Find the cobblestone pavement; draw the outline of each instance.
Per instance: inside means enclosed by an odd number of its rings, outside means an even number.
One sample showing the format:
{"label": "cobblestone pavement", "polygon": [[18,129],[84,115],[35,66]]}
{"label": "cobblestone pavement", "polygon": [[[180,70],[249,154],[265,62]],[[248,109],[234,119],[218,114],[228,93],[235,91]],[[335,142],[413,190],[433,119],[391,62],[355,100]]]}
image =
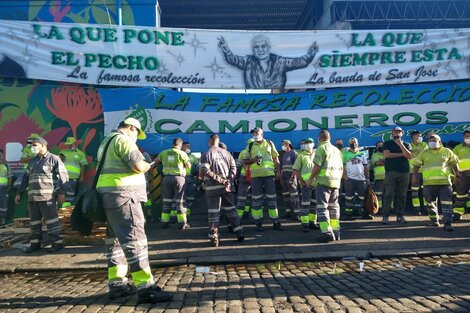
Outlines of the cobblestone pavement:
{"label": "cobblestone pavement", "polygon": [[135,296],[112,301],[107,299],[106,275],[104,271],[95,272],[61,273],[48,272],[5,275],[0,276],[0,312],[205,312],[394,312],[470,312],[470,254],[464,255],[363,260],[363,270],[361,271],[361,260],[349,259],[336,262],[294,262],[201,267],[191,266],[170,267],[155,270],[155,277],[163,288],[174,293],[174,299],[171,303],[154,305],[138,304]]}

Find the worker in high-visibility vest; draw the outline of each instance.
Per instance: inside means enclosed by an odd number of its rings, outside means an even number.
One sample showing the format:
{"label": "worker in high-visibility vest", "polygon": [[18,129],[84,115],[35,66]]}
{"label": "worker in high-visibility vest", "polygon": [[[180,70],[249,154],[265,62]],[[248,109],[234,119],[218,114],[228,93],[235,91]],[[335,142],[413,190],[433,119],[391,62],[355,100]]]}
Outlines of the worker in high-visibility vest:
{"label": "worker in high-visibility vest", "polygon": [[419,182],[419,169],[422,168],[423,182],[424,188],[423,190],[425,202],[428,210],[428,214],[433,226],[440,226],[438,215],[437,198],[440,200],[444,222],[444,229],[447,231],[453,231],[452,222],[452,189],[451,172],[453,172],[457,180],[460,176],[458,164],[458,158],[450,149],[443,147],[441,139],[438,135],[434,134],[429,137],[428,142],[429,149],[423,150],[419,155],[414,158],[414,165],[412,183],[415,187]]}
{"label": "worker in high-visibility vest", "polygon": [[343,163],[342,152],[330,143],[331,136],[328,130],[321,130],[318,138],[319,145],[316,151],[314,159],[314,166],[310,176],[307,182],[307,186],[311,186],[316,177],[317,185],[315,189],[317,217],[322,235],[317,238],[318,242],[326,243],[340,239],[340,208],[338,200],[339,196],[339,190],[343,173]]}
{"label": "worker in high-visibility vest", "polygon": [[[459,159],[459,168],[461,177],[460,178],[459,184],[456,185],[456,198],[455,205],[453,209],[453,217],[454,221],[460,221],[462,216],[465,212],[465,206],[470,209],[470,200],[468,200],[469,191],[470,187],[470,129],[466,129],[463,134],[464,138],[464,142],[456,146],[453,151]],[[467,202],[465,205],[465,200]]]}
{"label": "worker in high-visibility vest", "polygon": [[[147,135],[142,131],[140,122],[133,118],[127,118],[119,124],[118,128],[110,133],[103,141],[98,150],[98,160],[104,160],[96,188],[99,194],[106,213],[108,229],[106,244],[108,272],[108,298],[113,299],[134,294],[137,288],[138,302],[148,302],[152,303],[169,301],[172,297],[171,293],[164,292],[156,284],[149,263],[147,238],[144,227],[145,223],[145,218],[140,204],[147,200],[145,173],[150,169],[151,163],[146,162],[136,143],[137,139],[145,139]],[[130,284],[127,279],[128,269],[131,273],[134,285]],[[110,144],[104,156],[103,151],[109,141]]]}
{"label": "worker in high-visibility vest", "polygon": [[302,230],[307,233],[311,229],[316,228],[316,207],[315,192],[316,180],[311,185],[307,185],[307,182],[313,169],[314,165],[313,161],[315,156],[314,143],[312,138],[305,139],[303,152],[299,154],[293,166],[292,165],[293,172],[291,178],[300,181],[301,187],[301,198],[300,219]]}
{"label": "worker in high-visibility vest", "polygon": [[64,202],[63,206],[69,206],[74,203],[79,183],[83,180],[84,167],[88,164],[86,156],[84,152],[77,148],[77,140],[73,137],[68,137],[65,143],[66,149],[60,151],[59,155],[64,163],[64,164],[69,176],[69,180],[65,187],[66,191],[65,198],[66,202]]}
{"label": "worker in high-visibility vest", "polygon": [[4,151],[0,148],[0,225],[5,225],[8,211],[8,192],[11,186],[12,180],[12,175],[11,170],[7,163],[5,162],[4,157]]}
{"label": "worker in high-visibility vest", "polygon": [[[412,141],[410,144],[411,148],[410,152],[411,152],[413,158],[409,160],[410,166],[410,172],[412,177],[413,169],[413,159],[420,153],[424,150],[428,148],[428,146],[424,141],[423,143],[423,138],[420,131],[412,131],[411,134]],[[413,186],[411,183],[411,190],[412,204],[415,211],[417,215],[421,215],[421,205],[424,201],[422,191],[423,187],[422,182],[422,173],[419,173],[418,176],[419,181],[417,186]]]}
{"label": "worker in high-visibility vest", "polygon": [[255,222],[257,231],[263,231],[263,202],[268,210],[269,216],[273,223],[273,229],[279,231],[285,230],[279,221],[277,203],[275,177],[275,167],[279,166],[278,153],[272,141],[264,139],[263,132],[261,128],[256,127],[251,131],[254,141],[248,145],[247,150],[248,150],[247,157],[244,161],[244,165],[250,165],[252,193],[252,207],[253,205],[252,215]]}
{"label": "worker in high-visibility vest", "polygon": [[377,196],[379,204],[379,208],[382,209],[382,203],[384,187],[385,171],[385,157],[383,152],[384,150],[383,148],[384,142],[379,140],[376,144],[376,151],[372,155],[371,160],[371,164],[374,174],[374,190]]}
{"label": "worker in high-visibility vest", "polygon": [[[238,182],[237,195],[237,213],[240,217],[244,218],[248,218],[250,216],[251,204],[251,172],[248,180],[247,177],[247,170],[249,169],[249,165],[243,164],[243,160],[247,157],[248,150],[245,149],[240,152],[237,160],[236,161]],[[254,140],[251,138],[247,142],[247,146]]]}

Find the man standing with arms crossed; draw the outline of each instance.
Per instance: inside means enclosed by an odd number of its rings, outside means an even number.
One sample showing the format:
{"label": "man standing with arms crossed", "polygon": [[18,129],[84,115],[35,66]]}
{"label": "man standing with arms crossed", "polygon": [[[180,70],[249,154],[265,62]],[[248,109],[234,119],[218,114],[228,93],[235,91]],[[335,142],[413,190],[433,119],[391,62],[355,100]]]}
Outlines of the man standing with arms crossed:
{"label": "man standing with arms crossed", "polygon": [[[171,301],[172,295],[163,291],[156,284],[149,265],[147,236],[144,229],[145,219],[141,206],[147,199],[145,173],[150,169],[151,164],[145,161],[136,144],[137,139],[145,139],[146,135],[141,129],[140,122],[133,118],[127,118],[119,124],[118,128],[105,138],[98,151],[98,160],[103,160],[103,148],[110,142],[109,148],[106,152],[105,160],[97,184],[97,190],[100,195],[102,203],[106,213],[108,226],[108,236],[106,243],[108,266],[108,280],[109,292],[108,297],[112,299],[133,294],[137,288],[139,302],[146,302],[153,303]],[[127,282],[126,276],[129,268],[135,287]]]}
{"label": "man standing with arms crossed", "polygon": [[343,165],[342,154],[340,150],[331,144],[331,137],[328,130],[322,130],[319,134],[319,145],[316,151],[315,156],[313,161],[314,165],[311,175],[306,183],[307,187],[312,185],[312,181],[316,178],[318,184],[315,190],[317,207],[317,217],[322,235],[316,239],[318,242],[327,243],[331,241],[340,240],[340,208],[338,200],[339,196],[339,190],[343,173]]}
{"label": "man standing with arms crossed", "polygon": [[412,158],[411,147],[408,143],[402,141],[403,131],[399,126],[392,129],[392,140],[386,141],[384,144],[385,168],[383,210],[382,214],[383,214],[382,224],[389,224],[389,214],[393,200],[397,202],[393,204],[397,214],[397,223],[408,223],[404,217],[406,197],[409,181],[410,166],[408,160]]}

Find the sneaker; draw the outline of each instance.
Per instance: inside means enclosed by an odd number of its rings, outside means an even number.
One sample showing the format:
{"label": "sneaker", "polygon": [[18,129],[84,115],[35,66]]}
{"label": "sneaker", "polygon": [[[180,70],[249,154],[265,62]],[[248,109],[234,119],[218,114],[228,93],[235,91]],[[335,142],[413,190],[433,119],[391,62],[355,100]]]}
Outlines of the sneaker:
{"label": "sneaker", "polygon": [[163,229],[165,229],[169,228],[169,222],[162,222],[162,226],[160,227]]}
{"label": "sneaker", "polygon": [[256,224],[256,231],[264,231],[264,228],[261,221],[257,221]]}
{"label": "sneaker", "polygon": [[461,219],[461,215],[459,214],[454,214],[453,217],[453,222],[459,222]]}
{"label": "sneaker", "polygon": [[437,220],[431,220],[431,222],[430,226],[439,227],[440,225],[439,221]]}
{"label": "sneaker", "polygon": [[25,250],[26,253],[31,253],[40,249],[41,247],[40,243],[33,243],[29,245]]}
{"label": "sneaker", "polygon": [[318,238],[317,236],[317,241],[321,243],[327,243],[335,240],[334,234],[328,233],[322,233]]}
{"label": "sneaker", "polygon": [[273,223],[273,229],[279,231],[283,231],[284,229],[279,221],[277,221]]}
{"label": "sneaker", "polygon": [[407,221],[404,216],[397,216],[397,223],[404,224],[408,223],[407,222]]}
{"label": "sneaker", "polygon": [[445,231],[449,231],[449,232],[454,230],[452,226],[451,222],[447,222],[443,225],[445,226],[443,227]]}
{"label": "sneaker", "polygon": [[151,287],[141,290],[138,291],[138,303],[155,303],[168,302],[172,300],[173,296],[173,295],[167,292],[162,291],[162,289],[156,285],[151,286]]}
{"label": "sneaker", "polygon": [[136,288],[133,284],[129,283],[126,283],[120,282],[118,283],[113,283],[108,286],[109,290],[108,295],[108,299],[114,300],[115,299],[121,297],[126,297],[131,295],[135,293],[136,292]]}
{"label": "sneaker", "polygon": [[63,243],[58,243],[54,242],[48,250],[49,253],[53,253],[58,251],[64,248],[64,247]]}
{"label": "sneaker", "polygon": [[308,233],[310,230],[309,224],[302,224],[301,227],[303,232]]}
{"label": "sneaker", "polygon": [[389,224],[389,217],[387,216],[383,216],[381,224],[385,225]]}
{"label": "sneaker", "polygon": [[190,229],[191,225],[190,227],[190,224],[186,223],[181,223],[183,224],[180,224],[178,228],[181,230],[185,230]]}

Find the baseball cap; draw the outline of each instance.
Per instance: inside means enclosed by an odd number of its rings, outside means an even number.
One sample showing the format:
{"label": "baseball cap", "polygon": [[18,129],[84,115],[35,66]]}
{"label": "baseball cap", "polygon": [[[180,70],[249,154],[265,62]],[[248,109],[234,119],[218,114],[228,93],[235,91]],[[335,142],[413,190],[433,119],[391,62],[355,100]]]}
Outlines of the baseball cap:
{"label": "baseball cap", "polygon": [[140,122],[137,119],[133,118],[129,117],[131,118],[127,118],[123,121],[124,123],[124,124],[133,126],[137,128],[138,130],[138,139],[145,139],[146,137],[146,135],[144,131],[142,131]]}
{"label": "baseball cap", "polygon": [[429,139],[433,138],[440,142],[442,142],[440,136],[435,134],[434,134],[430,136],[429,135]]}
{"label": "baseball cap", "polygon": [[76,141],[77,140],[73,137],[68,137],[66,140],[65,145],[71,145],[75,143]]}
{"label": "baseball cap", "polygon": [[398,131],[403,132],[403,129],[401,127],[397,126],[393,128],[392,131]]}
{"label": "baseball cap", "polygon": [[290,145],[291,145],[291,141],[287,139],[284,139],[284,141],[283,139],[281,143],[283,144],[286,143]]}
{"label": "baseball cap", "polygon": [[312,142],[313,144],[314,140],[314,139],[310,137],[303,140],[306,142]]}
{"label": "baseball cap", "polygon": [[31,143],[39,143],[43,145],[43,146],[47,146],[48,143],[47,142],[44,138],[40,137],[35,137],[31,139]]}
{"label": "baseball cap", "polygon": [[349,143],[355,142],[358,143],[358,139],[354,137],[352,137],[349,139]]}
{"label": "baseball cap", "polygon": [[257,127],[256,127],[249,132],[252,134],[255,132],[258,132],[263,133],[263,130],[261,128]]}

